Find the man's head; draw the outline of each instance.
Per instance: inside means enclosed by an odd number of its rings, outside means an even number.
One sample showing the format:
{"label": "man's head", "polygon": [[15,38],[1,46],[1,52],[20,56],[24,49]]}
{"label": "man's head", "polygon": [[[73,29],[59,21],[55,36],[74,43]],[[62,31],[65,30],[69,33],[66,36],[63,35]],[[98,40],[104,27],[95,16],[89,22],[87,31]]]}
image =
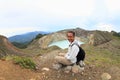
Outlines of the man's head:
{"label": "man's head", "polygon": [[67,33],[67,37],[68,41],[72,43],[74,41],[75,37],[75,32],[71,31],[68,31]]}

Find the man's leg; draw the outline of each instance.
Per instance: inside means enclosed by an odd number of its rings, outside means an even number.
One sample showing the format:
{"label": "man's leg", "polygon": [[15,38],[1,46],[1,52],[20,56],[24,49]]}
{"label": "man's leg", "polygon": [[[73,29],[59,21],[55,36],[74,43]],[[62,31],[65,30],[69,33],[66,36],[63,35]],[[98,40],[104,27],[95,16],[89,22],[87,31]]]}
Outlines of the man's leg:
{"label": "man's leg", "polygon": [[63,65],[67,65],[65,66],[70,65],[73,64],[69,61],[71,60],[68,60],[64,57],[65,53],[60,53],[59,55],[55,57],[55,63],[53,64],[53,68],[57,70],[61,68],[62,68]]}
{"label": "man's leg", "polygon": [[64,65],[69,65],[73,64],[71,61],[62,56],[56,56],[55,58],[56,62]]}

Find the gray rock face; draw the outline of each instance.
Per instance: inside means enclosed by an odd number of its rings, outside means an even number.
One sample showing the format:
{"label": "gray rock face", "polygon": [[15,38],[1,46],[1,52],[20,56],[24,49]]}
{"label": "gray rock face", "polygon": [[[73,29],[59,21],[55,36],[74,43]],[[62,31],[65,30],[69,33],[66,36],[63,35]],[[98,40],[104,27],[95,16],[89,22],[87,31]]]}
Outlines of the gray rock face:
{"label": "gray rock face", "polygon": [[88,36],[89,40],[89,42],[88,43],[95,46],[98,45],[108,42],[112,40],[112,35],[108,32],[98,31],[96,31],[94,32]]}
{"label": "gray rock face", "polygon": [[40,39],[39,40],[39,45],[40,43],[39,47],[43,48],[47,48],[50,43],[62,40],[65,40],[66,39],[66,35],[65,32],[57,32],[59,33],[54,33],[47,35]]}

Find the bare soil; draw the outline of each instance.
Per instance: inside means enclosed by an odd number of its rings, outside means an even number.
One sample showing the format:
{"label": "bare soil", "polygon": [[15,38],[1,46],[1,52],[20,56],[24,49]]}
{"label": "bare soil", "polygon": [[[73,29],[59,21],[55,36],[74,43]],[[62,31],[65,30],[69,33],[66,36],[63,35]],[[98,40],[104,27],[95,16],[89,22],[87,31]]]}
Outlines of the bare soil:
{"label": "bare soil", "polygon": [[[109,73],[111,76],[112,77],[111,80],[120,80],[120,68],[116,66],[112,66],[103,64],[100,64],[103,66],[98,67],[100,66],[96,66],[93,64],[86,64],[85,69],[83,72],[77,74],[71,73],[73,72],[68,73],[64,73],[64,69],[58,70],[58,71],[53,69],[52,66],[52,65],[54,62],[54,58],[59,52],[59,50],[55,50],[57,51],[53,51],[49,53],[36,57],[33,58],[35,61],[38,67],[38,70],[35,71],[28,69],[21,68],[20,66],[13,63],[14,62],[10,60],[6,61],[0,60],[0,80],[101,80],[101,77],[102,73]],[[48,71],[44,71],[41,69],[45,68],[45,67],[51,69]]]}

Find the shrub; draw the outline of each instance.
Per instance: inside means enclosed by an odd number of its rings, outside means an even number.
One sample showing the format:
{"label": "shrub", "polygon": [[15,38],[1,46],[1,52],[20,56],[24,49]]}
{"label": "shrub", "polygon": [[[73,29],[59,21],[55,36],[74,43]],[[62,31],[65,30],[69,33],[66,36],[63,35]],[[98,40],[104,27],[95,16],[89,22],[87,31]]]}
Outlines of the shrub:
{"label": "shrub", "polygon": [[116,31],[111,31],[113,35],[113,36],[120,37],[120,33],[114,32]]}
{"label": "shrub", "polygon": [[15,61],[15,64],[19,64],[21,67],[29,69],[34,69],[35,71],[36,67],[36,64],[31,60],[33,59],[26,57],[22,57],[16,56],[12,59]]}
{"label": "shrub", "polygon": [[37,39],[38,39],[46,35],[47,34],[39,34],[34,38]]}

